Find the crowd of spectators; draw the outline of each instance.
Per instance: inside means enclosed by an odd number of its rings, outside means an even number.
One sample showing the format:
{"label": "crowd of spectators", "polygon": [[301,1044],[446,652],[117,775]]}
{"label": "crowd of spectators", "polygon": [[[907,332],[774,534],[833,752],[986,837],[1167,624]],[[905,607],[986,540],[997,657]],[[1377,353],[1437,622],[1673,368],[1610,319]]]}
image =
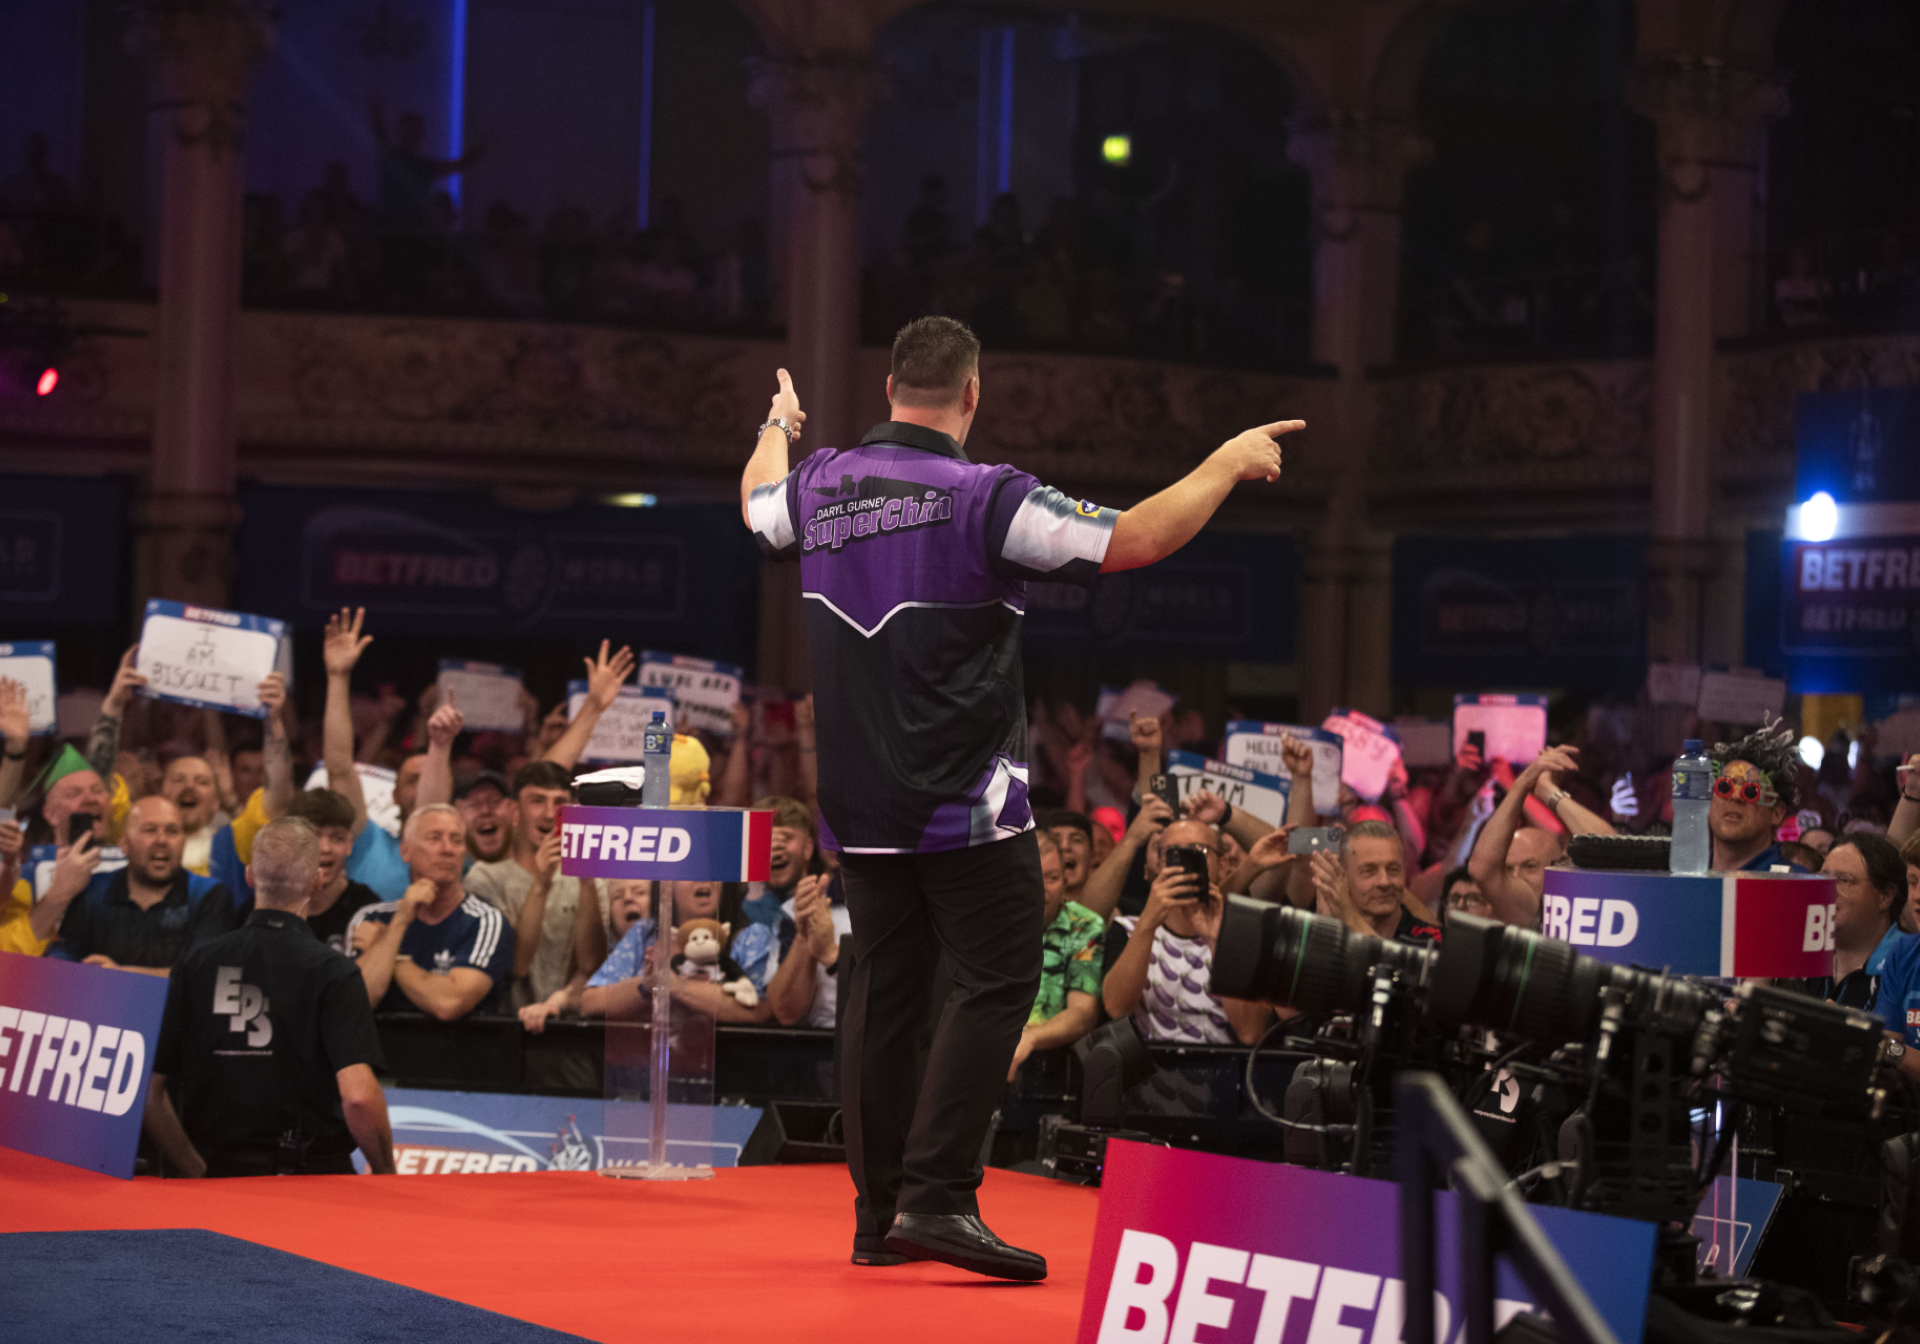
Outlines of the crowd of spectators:
{"label": "crowd of spectators", "polygon": [[[29,737],[24,688],[0,679],[0,797],[20,810],[0,825],[0,949],[177,979],[196,952],[225,937],[267,938],[255,912],[301,918],[313,942],[350,964],[364,1011],[454,1022],[472,1014],[513,1016],[532,1034],[560,1018],[644,1019],[659,975],[679,1002],[720,1022],[828,1029],[836,1025],[837,967],[850,929],[835,856],[817,843],[810,701],[761,700],[735,709],[730,732],[676,739],[676,802],[765,807],[774,813],[770,877],[764,883],[596,881],[561,874],[558,820],[595,727],[635,668],[632,652],[603,643],[584,663],[587,692],[576,713],[525,696],[522,732],[467,732],[458,704],[354,693],[354,671],[373,637],[358,611],[330,619],[321,650],[326,692],[319,718],[303,720],[276,672],[257,688],[266,717],[256,724],[149,698],[129,649],[84,741]],[[1284,737],[1281,757],[1291,787],[1281,825],[1268,824],[1207,791],[1163,797],[1169,749],[1215,750],[1205,717],[1185,704],[1118,724],[1065,703],[1031,705],[1031,777],[1045,900],[1042,980],[1009,1079],[1035,1054],[1067,1047],[1110,1019],[1126,1019],[1150,1043],[1250,1046],[1290,1011],[1213,995],[1208,972],[1227,896],[1291,902],[1376,937],[1432,943],[1459,912],[1538,926],[1544,876],[1576,833],[1659,832],[1671,824],[1666,754],[1621,741],[1599,714],[1519,769],[1465,746],[1448,766],[1396,770],[1380,799],[1316,795],[1310,745]],[[1774,725],[1713,748],[1723,791],[1713,802],[1714,867],[1826,869],[1840,883],[1834,976],[1815,993],[1871,998],[1915,921],[1908,889],[1920,886],[1920,784],[1879,757],[1873,735],[1833,741],[1817,771],[1804,765],[1787,730]],[[269,871],[299,870],[305,898],[282,882],[268,898],[255,888],[267,834],[277,835]],[[1296,830],[1337,825],[1334,845],[1296,854]],[[671,894],[675,937],[660,936],[654,911]],[[162,1107],[148,1117],[179,1145],[178,1120]],[[682,954],[695,937],[713,943],[703,964]],[[563,1069],[542,1086],[591,1088]]]}
{"label": "crowd of spectators", "polygon": [[954,218],[944,177],[926,177],[895,248],[868,270],[864,311],[868,340],[885,340],[907,320],[930,312],[962,319],[993,349],[1082,351],[1218,363],[1264,365],[1306,361],[1306,311],[1255,293],[1239,273],[1223,273],[1203,296],[1183,266],[1143,256],[1071,197],[1056,197],[1037,230],[1029,230],[1017,195],[1006,193],[993,200],[986,222],[969,233]]}
{"label": "crowd of spectators", "polygon": [[1771,258],[1771,323],[1785,331],[1805,331],[1828,327],[1856,330],[1910,329],[1920,318],[1920,233],[1888,229],[1799,241]]}

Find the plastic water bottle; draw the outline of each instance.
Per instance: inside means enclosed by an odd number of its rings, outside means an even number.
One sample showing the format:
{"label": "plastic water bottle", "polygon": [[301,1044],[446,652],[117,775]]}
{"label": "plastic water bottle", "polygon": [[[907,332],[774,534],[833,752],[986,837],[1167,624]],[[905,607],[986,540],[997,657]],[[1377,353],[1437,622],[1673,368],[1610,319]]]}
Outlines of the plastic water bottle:
{"label": "plastic water bottle", "polygon": [[668,808],[671,801],[670,761],[674,735],[666,722],[664,712],[656,710],[643,731],[643,757],[642,806],[652,808]]}
{"label": "plastic water bottle", "polygon": [[1708,822],[1714,768],[1702,750],[1702,742],[1697,739],[1687,739],[1681,756],[1673,763],[1671,781],[1674,823],[1670,854],[1670,872],[1677,874],[1703,874],[1709,871],[1711,859],[1711,839]]}

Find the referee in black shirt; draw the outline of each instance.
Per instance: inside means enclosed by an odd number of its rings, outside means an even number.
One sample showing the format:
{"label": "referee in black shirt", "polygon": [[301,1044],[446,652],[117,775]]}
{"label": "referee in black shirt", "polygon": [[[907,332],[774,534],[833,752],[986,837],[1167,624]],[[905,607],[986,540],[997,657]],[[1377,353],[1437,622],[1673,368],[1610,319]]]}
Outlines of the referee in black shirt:
{"label": "referee in black shirt", "polygon": [[[383,1062],[364,983],[354,963],[318,939],[302,917],[319,879],[319,843],[311,824],[286,817],[259,831],[247,871],[257,907],[243,927],[194,949],[173,967],[145,1116],[146,1127],[176,1172],[189,1177],[353,1173],[352,1152],[357,1145],[375,1175],[394,1172],[392,1138],[385,1100],[373,1070]],[[177,1113],[166,1088],[170,1076],[178,1079],[181,1108]]]}

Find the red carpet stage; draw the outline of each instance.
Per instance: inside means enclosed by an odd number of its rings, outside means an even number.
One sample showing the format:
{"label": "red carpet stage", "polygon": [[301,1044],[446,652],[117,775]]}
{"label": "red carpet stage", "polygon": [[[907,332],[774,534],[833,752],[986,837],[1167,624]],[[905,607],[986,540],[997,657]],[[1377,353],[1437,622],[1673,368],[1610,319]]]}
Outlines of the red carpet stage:
{"label": "red carpet stage", "polygon": [[[987,1340],[1070,1341],[1077,1327],[1099,1192],[990,1169],[981,1197],[989,1225],[1010,1241],[1046,1254],[1053,1276],[1040,1285],[1004,1284],[934,1265],[858,1270],[849,1264],[852,1192],[844,1166],[787,1166],[721,1170],[713,1181],[650,1185],[576,1172],[429,1177],[295,1177],[200,1182],[114,1179],[0,1148],[0,1233],[203,1228],[595,1341],[661,1339],[683,1330],[714,1341],[756,1337],[788,1344],[910,1339],[916,1344]],[[141,1321],[126,1319],[124,1338],[142,1338]]]}

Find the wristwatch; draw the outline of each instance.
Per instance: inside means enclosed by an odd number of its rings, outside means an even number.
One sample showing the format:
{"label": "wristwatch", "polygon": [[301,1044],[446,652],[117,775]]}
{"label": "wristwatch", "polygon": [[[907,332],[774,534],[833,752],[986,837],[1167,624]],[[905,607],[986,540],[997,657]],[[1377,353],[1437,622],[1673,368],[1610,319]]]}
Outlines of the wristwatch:
{"label": "wristwatch", "polygon": [[1550,811],[1557,812],[1558,805],[1570,795],[1564,790],[1558,790],[1545,802]]}
{"label": "wristwatch", "polygon": [[785,417],[774,417],[760,425],[756,433],[756,439],[764,434],[768,428],[779,428],[787,439],[790,445],[800,437],[800,430],[789,424]]}
{"label": "wristwatch", "polygon": [[1890,1064],[1898,1066],[1908,1049],[1902,1041],[1889,1039],[1886,1046],[1885,1059]]}

